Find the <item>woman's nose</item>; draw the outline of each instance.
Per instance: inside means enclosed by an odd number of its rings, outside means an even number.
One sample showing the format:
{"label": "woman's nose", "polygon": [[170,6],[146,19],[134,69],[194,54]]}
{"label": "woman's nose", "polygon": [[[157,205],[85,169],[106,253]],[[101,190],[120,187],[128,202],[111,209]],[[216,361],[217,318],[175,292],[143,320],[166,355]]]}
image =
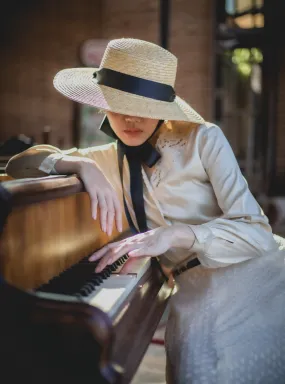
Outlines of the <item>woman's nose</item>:
{"label": "woman's nose", "polygon": [[126,114],[125,119],[125,121],[128,122],[132,123],[135,122],[139,123],[143,120],[142,119],[141,117],[133,116],[127,116]]}

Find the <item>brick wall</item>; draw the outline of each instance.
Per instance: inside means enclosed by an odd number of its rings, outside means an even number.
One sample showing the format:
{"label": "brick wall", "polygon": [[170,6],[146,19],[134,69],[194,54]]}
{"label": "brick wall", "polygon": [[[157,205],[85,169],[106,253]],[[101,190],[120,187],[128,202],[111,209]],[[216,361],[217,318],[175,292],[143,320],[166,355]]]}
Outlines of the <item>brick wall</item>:
{"label": "brick wall", "polygon": [[178,58],[177,92],[189,103],[207,120],[211,120],[213,115],[212,107],[213,93],[213,83],[212,67],[214,51],[213,50],[213,1],[209,0],[190,1],[188,0],[176,0],[172,2],[172,8],[170,40],[170,49]]}
{"label": "brick wall", "polygon": [[102,37],[109,39],[125,37],[129,37],[141,39],[153,42],[159,44],[159,0],[122,0],[118,1],[114,0],[104,0],[102,3]]}
{"label": "brick wall", "polygon": [[[277,167],[277,173],[278,177],[284,178],[285,172],[285,153],[284,149],[285,135],[285,50],[283,47],[284,51],[282,57],[281,66],[279,76],[279,80],[278,87],[279,85],[278,97],[277,114],[276,143],[276,148],[277,154],[276,152],[277,159],[276,163]],[[282,182],[285,183],[285,181]]]}
{"label": "brick wall", "polygon": [[[83,0],[79,1],[75,0],[43,0],[39,2],[34,2],[34,6],[21,14],[21,18],[1,56],[2,67],[0,77],[0,142],[15,134],[24,133],[35,138],[41,144],[44,127],[48,126],[52,129],[49,143],[67,148],[73,145],[73,137],[72,128],[75,108],[73,103],[56,92],[53,87],[52,80],[56,72],[60,69],[79,65],[78,48],[83,41],[90,38],[107,38],[133,37],[159,43],[159,12],[160,0]],[[171,10],[169,50],[178,56],[179,62],[176,92],[183,97],[207,119],[211,119],[212,78],[211,71],[212,43],[212,11],[211,0],[201,0],[197,3],[186,0],[173,0]]]}
{"label": "brick wall", "polygon": [[37,3],[34,7],[23,12],[18,22],[13,25],[18,29],[9,32],[13,33],[1,54],[0,93],[0,142],[15,134],[23,133],[34,137],[38,143],[42,142],[42,132],[45,126],[51,126],[51,144],[67,147],[72,146],[72,122],[74,110],[74,104],[59,94],[53,87],[52,80],[58,70],[79,65],[78,48],[83,41],[91,37],[99,37],[101,32],[101,16],[100,3],[93,0],[59,0],[46,0]]}

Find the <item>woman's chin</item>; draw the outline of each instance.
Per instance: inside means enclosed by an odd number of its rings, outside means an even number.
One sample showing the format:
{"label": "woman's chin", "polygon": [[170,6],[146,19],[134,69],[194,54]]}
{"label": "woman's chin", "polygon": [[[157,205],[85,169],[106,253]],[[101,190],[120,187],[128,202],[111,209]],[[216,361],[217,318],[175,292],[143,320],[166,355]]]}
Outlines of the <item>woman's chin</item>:
{"label": "woman's chin", "polygon": [[127,140],[129,141],[125,141],[124,144],[128,146],[139,146],[144,143],[142,142],[144,141],[131,140]]}

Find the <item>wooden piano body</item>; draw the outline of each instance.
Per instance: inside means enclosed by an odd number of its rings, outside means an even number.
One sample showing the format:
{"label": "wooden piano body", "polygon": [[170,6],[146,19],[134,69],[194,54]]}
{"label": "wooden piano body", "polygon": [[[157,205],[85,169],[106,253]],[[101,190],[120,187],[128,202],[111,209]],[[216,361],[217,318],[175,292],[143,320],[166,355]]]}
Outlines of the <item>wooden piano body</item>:
{"label": "wooden piano body", "polygon": [[[75,176],[63,177],[53,176],[44,178],[9,181],[0,184],[8,193],[8,200],[4,204],[11,205],[11,211],[7,218],[0,239],[0,276],[4,277],[4,281],[0,284],[0,339],[2,354],[0,366],[1,378],[5,378],[5,384],[15,383],[27,379],[29,383],[109,383],[129,383],[133,376],[149,344],[165,308],[171,291],[166,284],[159,268],[155,263],[151,263],[136,283],[132,290],[111,316],[102,309],[67,295],[50,295],[42,296],[39,291],[41,286],[79,262],[106,243],[119,238],[119,234],[114,231],[110,239],[100,229],[99,222],[92,220],[89,197],[84,191],[81,181]],[[133,260],[128,259],[121,269],[121,273],[132,273]],[[124,237],[128,234],[128,227],[124,219]]]}

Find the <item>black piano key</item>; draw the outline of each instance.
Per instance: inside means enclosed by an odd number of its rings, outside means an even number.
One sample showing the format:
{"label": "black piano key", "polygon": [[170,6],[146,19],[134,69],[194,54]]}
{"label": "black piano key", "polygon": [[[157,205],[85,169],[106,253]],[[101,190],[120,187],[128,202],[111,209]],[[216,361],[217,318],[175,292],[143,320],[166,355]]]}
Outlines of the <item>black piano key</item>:
{"label": "black piano key", "polygon": [[99,283],[102,283],[103,282],[103,278],[98,274],[96,276],[97,280],[98,278]]}
{"label": "black piano key", "polygon": [[104,268],[104,270],[98,273],[98,275],[102,280],[102,282],[108,278],[111,274],[111,273],[109,274]]}
{"label": "black piano key", "polygon": [[85,289],[81,289],[77,294],[76,292],[76,296],[82,297],[86,297],[90,295],[89,294],[87,290]]}
{"label": "black piano key", "polygon": [[86,284],[85,288],[88,293],[89,294],[93,293],[96,287],[97,286],[90,284],[92,283],[87,283],[89,284]]}
{"label": "black piano key", "polygon": [[100,285],[102,281],[99,280],[98,276],[97,276],[93,278],[92,278],[90,282],[91,282],[95,285],[99,286]]}
{"label": "black piano key", "polygon": [[[47,283],[38,288],[37,291],[49,292],[70,295],[78,295],[79,291],[81,296],[87,296],[106,279],[120,266],[122,266],[129,257],[125,255],[112,264],[107,266],[104,270],[99,273],[94,272],[100,260],[91,263],[89,260],[90,255],[81,260],[76,264],[67,269],[57,276],[52,279]],[[85,285],[90,283],[91,285]]]}
{"label": "black piano key", "polygon": [[91,264],[83,266],[81,263],[80,267],[74,268],[71,270],[67,270],[52,280],[47,284],[38,290],[57,293],[68,294],[75,291],[84,284],[88,278],[94,275],[94,271],[95,267]]}
{"label": "black piano key", "polygon": [[98,279],[96,279],[94,283],[93,279],[94,280],[93,278],[92,281],[85,283],[83,287],[80,289],[78,293],[76,293],[76,296],[86,297],[93,293],[96,289],[97,287],[101,285],[101,281],[100,283]]}

